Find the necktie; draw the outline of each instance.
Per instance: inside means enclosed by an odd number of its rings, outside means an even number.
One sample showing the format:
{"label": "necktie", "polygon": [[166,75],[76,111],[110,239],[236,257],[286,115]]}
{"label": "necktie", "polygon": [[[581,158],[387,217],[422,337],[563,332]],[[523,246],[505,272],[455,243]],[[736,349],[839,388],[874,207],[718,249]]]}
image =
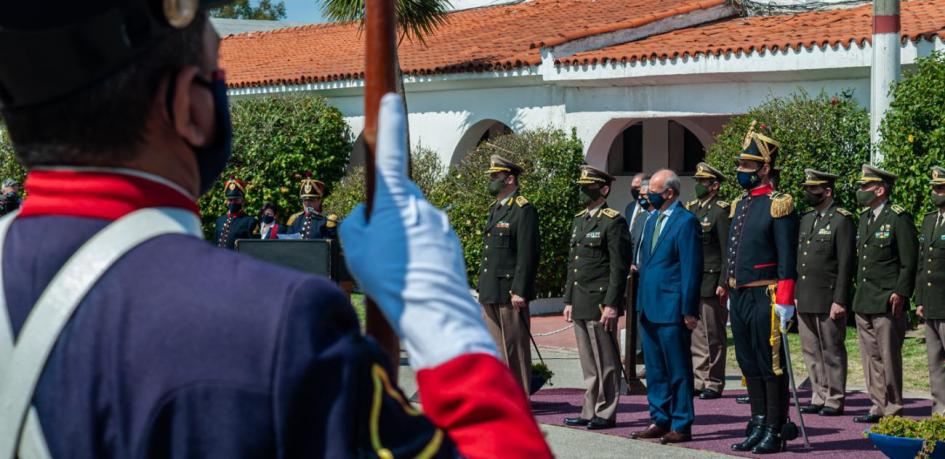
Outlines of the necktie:
{"label": "necktie", "polygon": [[657,219],[651,243],[651,254],[655,250],[656,244],[660,235],[661,230],[665,215],[661,213]]}

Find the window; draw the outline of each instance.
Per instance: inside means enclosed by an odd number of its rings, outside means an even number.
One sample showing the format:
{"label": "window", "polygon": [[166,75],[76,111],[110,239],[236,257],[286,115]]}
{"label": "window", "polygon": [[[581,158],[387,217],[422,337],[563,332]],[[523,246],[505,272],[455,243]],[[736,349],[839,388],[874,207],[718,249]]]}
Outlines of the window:
{"label": "window", "polygon": [[626,174],[634,174],[643,171],[643,127],[642,123],[637,123],[625,129],[622,133],[622,172]]}

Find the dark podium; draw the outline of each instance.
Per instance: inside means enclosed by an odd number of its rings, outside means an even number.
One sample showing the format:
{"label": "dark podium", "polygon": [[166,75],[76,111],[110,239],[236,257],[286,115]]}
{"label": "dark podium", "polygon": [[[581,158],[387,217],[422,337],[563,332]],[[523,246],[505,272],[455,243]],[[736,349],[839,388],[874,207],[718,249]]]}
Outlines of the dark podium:
{"label": "dark podium", "polygon": [[282,240],[238,239],[235,245],[237,251],[255,258],[275,264],[307,273],[326,277],[341,285],[351,282],[351,278],[346,267],[340,248],[340,243],[335,240],[324,239],[306,240]]}

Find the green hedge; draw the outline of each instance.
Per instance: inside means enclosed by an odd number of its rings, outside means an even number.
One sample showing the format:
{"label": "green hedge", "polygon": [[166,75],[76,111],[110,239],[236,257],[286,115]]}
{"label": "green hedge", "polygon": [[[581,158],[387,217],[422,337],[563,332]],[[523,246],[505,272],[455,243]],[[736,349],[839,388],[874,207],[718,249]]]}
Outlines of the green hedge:
{"label": "green hedge", "polygon": [[884,168],[899,175],[894,193],[895,202],[908,210],[920,224],[924,212],[933,210],[928,198],[930,193],[930,166],[935,165],[945,166],[945,78],[945,54],[937,52],[929,57],[918,59],[914,70],[905,72],[900,82],[892,87],[893,102],[884,119],[881,130],[883,140],[880,147],[885,156],[883,163]]}
{"label": "green hedge", "polygon": [[14,179],[22,184],[26,174],[26,170],[19,162],[15,155],[12,144],[5,128],[0,123],[0,181],[10,178]]}
{"label": "green hedge", "polygon": [[779,190],[793,195],[798,208],[802,210],[807,206],[803,202],[803,190],[800,184],[804,181],[804,168],[812,168],[840,175],[835,192],[842,206],[852,211],[856,211],[855,197],[856,183],[861,165],[869,160],[869,113],[854,101],[849,93],[833,96],[822,93],[815,97],[799,92],[783,98],[771,98],[743,115],[732,118],[707,152],[707,161],[731,178],[722,189],[725,197],[730,199],[744,193],[735,180],[735,164],[749,125],[753,119],[772,128],[773,138],[782,144],[776,165],[781,169]]}
{"label": "green hedge", "polygon": [[342,177],[352,149],[351,133],[339,110],[327,104],[323,97],[269,97],[235,100],[231,107],[234,131],[233,156],[221,179],[211,191],[199,200],[205,233],[211,235],[217,217],[226,211],[223,193],[224,181],[232,176],[248,182],[247,210],[253,215],[264,201],[276,202],[282,220],[301,208],[298,196],[298,186],[303,173],[311,171],[314,177],[326,183],[329,191]]}
{"label": "green hedge", "polygon": [[574,215],[579,207],[576,184],[583,158],[583,145],[574,132],[570,136],[561,130],[540,129],[523,133],[501,136],[481,145],[470,153],[441,180],[437,182],[430,196],[431,202],[446,210],[463,245],[468,277],[471,285],[476,285],[481,261],[482,241],[482,230],[488,214],[488,208],[493,199],[487,192],[488,177],[484,172],[488,167],[491,154],[498,154],[522,166],[525,171],[521,177],[521,192],[537,209],[539,216],[541,257],[536,283],[536,291],[540,297],[561,295],[564,286],[570,225]]}

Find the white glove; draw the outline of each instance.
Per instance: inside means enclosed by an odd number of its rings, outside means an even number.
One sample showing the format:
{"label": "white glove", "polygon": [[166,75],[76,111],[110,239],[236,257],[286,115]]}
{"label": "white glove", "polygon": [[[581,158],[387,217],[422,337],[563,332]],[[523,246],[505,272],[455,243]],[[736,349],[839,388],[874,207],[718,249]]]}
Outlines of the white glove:
{"label": "white glove", "polygon": [[405,344],[412,366],[416,369],[431,368],[466,353],[487,353],[497,356],[495,344],[484,324],[478,304],[469,292],[462,250],[457,236],[450,226],[446,215],[428,202],[417,187],[407,176],[405,117],[400,97],[395,94],[386,94],[381,103],[376,154],[376,186],[373,210],[368,223],[363,204],[358,205],[340,226],[340,234],[349,270],[365,293],[374,299]]}
{"label": "white glove", "polygon": [[775,304],[775,310],[780,320],[780,324],[781,330],[787,330],[791,320],[793,318],[795,311],[795,306],[791,305],[787,305]]}

